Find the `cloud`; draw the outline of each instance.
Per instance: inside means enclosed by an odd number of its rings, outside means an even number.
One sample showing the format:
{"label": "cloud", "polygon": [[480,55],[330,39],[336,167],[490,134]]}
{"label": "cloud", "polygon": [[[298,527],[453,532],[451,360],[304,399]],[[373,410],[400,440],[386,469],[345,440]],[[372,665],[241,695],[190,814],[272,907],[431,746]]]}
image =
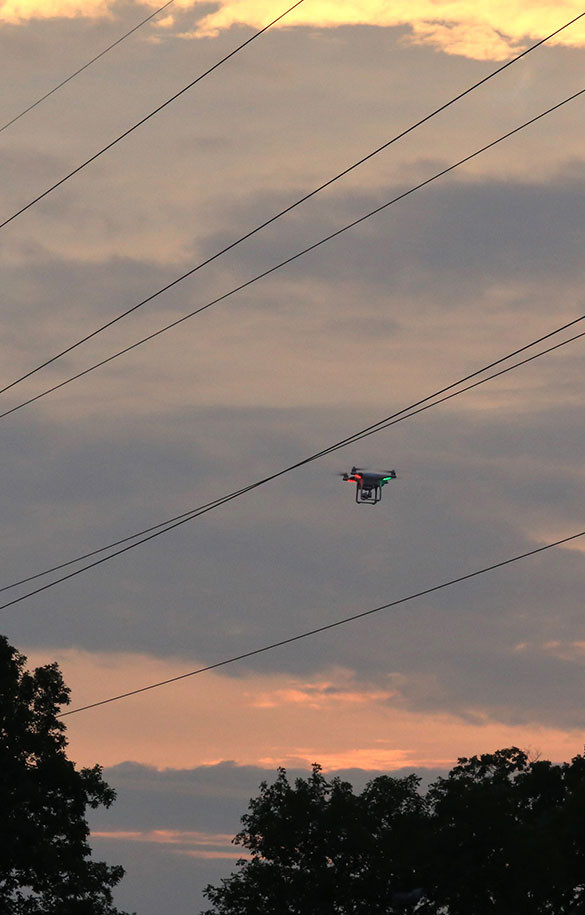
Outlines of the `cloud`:
{"label": "cloud", "polygon": [[111,0],[4,0],[0,6],[0,21],[12,23],[21,23],[31,19],[73,18],[78,17],[96,18],[109,15],[109,11],[112,4]]}
{"label": "cloud", "polygon": [[[238,766],[229,761],[213,766],[158,770],[148,766],[127,763],[107,770],[104,778],[119,794],[112,808],[90,811],[91,839],[97,857],[124,865],[128,873],[115,893],[116,903],[127,911],[138,911],[143,915],[156,915],[172,906],[173,915],[190,915],[206,907],[200,891],[207,883],[217,883],[233,868],[234,860],[245,855],[243,847],[234,847],[230,840],[241,827],[240,818],[246,809],[250,798],[257,796],[260,781],[272,781],[277,772],[256,766]],[[352,784],[356,792],[363,790],[365,784],[377,775],[389,774],[381,770],[354,769],[327,772],[328,777],[338,776]],[[447,773],[443,770],[419,769],[424,785]],[[289,779],[308,776],[308,766],[288,770]],[[398,769],[389,773],[398,777],[410,774],[411,770]]]}
{"label": "cloud", "polygon": [[[386,701],[259,706],[254,699],[271,691],[285,696],[294,691],[299,678],[283,672],[240,671],[238,678],[215,671],[65,719],[68,729],[71,757],[79,764],[118,765],[131,755],[135,760],[163,770],[199,765],[197,795],[208,796],[208,789],[202,790],[202,774],[216,772],[218,763],[231,757],[240,766],[273,769],[280,765],[304,769],[317,760],[329,770],[357,768],[371,771],[392,768],[449,767],[456,757],[514,743],[537,747],[550,758],[567,758],[580,747],[582,730],[559,718],[558,705],[567,698],[561,688],[554,694],[552,713],[546,714],[541,693],[535,689],[534,668],[538,667],[544,687],[552,682],[550,657],[541,653],[524,669],[522,652],[510,650],[509,666],[491,646],[483,657],[477,646],[466,649],[468,656],[456,675],[454,661],[435,631],[432,644],[412,646],[409,636],[400,638],[401,662],[389,655],[388,664],[411,668],[395,678],[396,692]],[[66,682],[72,687],[74,705],[186,672],[185,661],[128,653],[67,651],[29,652],[30,665],[56,658],[62,666]],[[366,695],[375,692],[371,683],[388,681],[386,675],[349,675],[345,670],[329,667],[320,679],[343,690],[349,679]],[[503,700],[491,680],[509,681],[512,669],[517,679],[515,690],[526,706],[525,687],[535,692],[537,705],[524,714],[507,696]],[[185,822],[156,820],[116,826],[144,830],[188,827]],[[149,791],[139,770],[121,767],[124,780]],[[184,794],[182,806],[195,802],[187,781],[174,780],[174,790]],[[567,662],[561,662],[569,687],[578,691]],[[226,831],[218,811],[213,831]],[[223,776],[227,785],[236,786],[228,766]],[[207,834],[209,825],[199,821],[196,827]],[[459,645],[469,637],[464,632]],[[233,794],[230,786],[225,801]]]}
{"label": "cloud", "polygon": [[[407,0],[381,3],[377,0],[319,0],[303,5],[283,20],[282,26],[301,25],[316,28],[331,28],[345,26],[407,27],[412,30],[410,40],[415,43],[428,44],[447,53],[480,59],[502,59],[514,53],[527,41],[548,33],[582,11],[578,4],[571,2],[557,3],[547,2],[528,7],[524,0],[479,2],[475,0]],[[257,28],[267,23],[274,14],[274,3],[270,0],[225,0],[219,9],[202,18],[196,34],[213,34],[234,24],[246,24]],[[580,46],[585,40],[585,28],[577,24],[573,30],[560,38],[559,42]]]}
{"label": "cloud", "polygon": [[395,694],[393,690],[375,689],[360,689],[353,676],[348,672],[340,671],[335,679],[318,682],[297,681],[284,689],[274,689],[263,692],[255,691],[251,703],[258,708],[271,708],[284,707],[288,705],[305,705],[314,709],[322,709],[333,705],[356,704],[362,704],[387,701]]}
{"label": "cloud", "polygon": [[[546,2],[529,6],[522,0],[495,0],[480,2],[476,0],[399,0],[381,3],[377,0],[317,0],[302,5],[282,20],[278,27],[304,26],[316,29],[329,29],[352,26],[408,28],[408,41],[414,44],[428,45],[449,54],[477,59],[501,60],[515,53],[528,42],[551,32],[582,11],[577,3],[566,0],[560,3]],[[38,19],[110,16],[115,5],[111,0],[5,0],[0,7],[0,22],[21,23],[34,18]],[[201,18],[194,30],[179,32],[184,37],[213,36],[235,25],[243,25],[258,29],[263,27],[285,8],[276,10],[274,0],[220,0],[216,9]],[[579,23],[554,41],[561,44],[578,47],[585,43],[585,27]],[[197,8],[201,0],[176,0],[176,9]],[[154,25],[167,30],[173,27],[174,16],[170,14]],[[157,6],[156,0],[149,0],[147,6]]]}
{"label": "cloud", "polygon": [[[354,746],[349,749],[339,751],[332,753],[325,752],[315,757],[315,747],[290,747],[286,760],[286,767],[306,767],[311,759],[318,762],[327,771],[352,768],[362,768],[366,770],[394,769],[402,766],[408,761],[409,751],[378,747],[380,746]],[[266,757],[258,761],[264,766],[273,769],[282,764],[277,757]],[[440,765],[441,761],[437,760],[436,764]]]}
{"label": "cloud", "polygon": [[92,830],[92,838],[128,842],[135,842],[160,846],[171,846],[176,853],[204,860],[239,859],[247,856],[241,851],[230,847],[232,835],[217,833],[206,833],[190,830],[152,829],[154,830]]}
{"label": "cloud", "polygon": [[573,662],[577,661],[581,662],[585,661],[585,641],[580,640],[570,641],[552,640],[544,643],[523,642],[515,646],[515,651],[523,653],[529,652],[536,655],[541,654],[550,654],[564,661]]}
{"label": "cloud", "polygon": [[[493,402],[481,412],[471,404],[447,407],[395,428],[392,438],[373,439],[366,452],[377,465],[390,453],[409,474],[386,492],[382,505],[370,514],[353,506],[351,490],[328,473],[359,456],[341,456],[292,476],[122,558],[34,599],[6,615],[5,624],[21,644],[53,646],[58,632],[66,645],[104,651],[127,649],[130,654],[108,664],[81,658],[66,665],[66,677],[76,681],[76,705],[174,675],[407,594],[582,528],[579,507],[585,482],[580,462],[581,407],[549,409],[538,397],[525,414],[517,408],[524,380],[505,403],[487,393],[473,396]],[[240,665],[212,688],[204,676],[131,701],[164,708],[175,690],[185,706],[211,689],[218,721],[237,690],[242,719],[229,739],[243,749],[239,762],[306,754],[307,760],[346,751],[344,745],[309,741],[301,726],[307,718],[347,719],[367,747],[398,711],[518,725],[581,728],[583,665],[554,655],[517,657],[512,647],[523,641],[577,643],[581,635],[583,554],[563,549],[516,566],[514,574],[500,572],[362,623]],[[201,410],[192,415],[184,409],[175,416],[114,421],[94,431],[92,421],[59,431],[17,426],[3,437],[5,463],[14,469],[11,492],[5,495],[5,564],[14,574],[30,572],[199,503],[227,491],[306,453],[349,430],[347,410]],[[107,740],[108,763],[131,757],[128,746],[141,746],[145,759],[169,765],[190,762],[201,751],[194,731],[174,761],[173,732],[181,729],[181,711],[163,724],[168,738],[131,732],[123,721]],[[210,763],[232,755],[213,731],[200,762]],[[258,736],[273,727],[279,735],[286,720],[297,722],[292,750],[281,734],[272,745]],[[559,395],[555,373],[568,371],[562,362],[542,379]],[[35,466],[34,480],[26,460],[31,453],[52,455]],[[184,441],[184,426],[198,430],[192,442]],[[102,742],[91,740],[95,760],[100,758]]]}

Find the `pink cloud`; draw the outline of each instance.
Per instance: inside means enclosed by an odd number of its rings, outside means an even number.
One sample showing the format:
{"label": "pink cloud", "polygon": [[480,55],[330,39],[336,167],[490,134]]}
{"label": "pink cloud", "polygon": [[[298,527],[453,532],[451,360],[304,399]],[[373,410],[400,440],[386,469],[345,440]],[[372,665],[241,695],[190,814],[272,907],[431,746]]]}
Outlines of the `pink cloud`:
{"label": "pink cloud", "polygon": [[232,836],[227,834],[180,830],[170,830],[160,829],[143,831],[137,830],[92,831],[92,838],[120,841],[152,844],[165,847],[170,845],[172,853],[200,859],[237,859],[250,857],[232,846]]}
{"label": "pink cloud", "polygon": [[345,704],[361,704],[386,701],[396,695],[396,691],[364,688],[360,689],[358,684],[353,684],[354,688],[344,684],[343,679],[352,680],[342,672],[336,683],[328,680],[312,683],[301,682],[290,687],[282,689],[275,689],[264,692],[250,694],[250,700],[253,707],[260,708],[275,708],[288,705],[304,705],[317,709]]}

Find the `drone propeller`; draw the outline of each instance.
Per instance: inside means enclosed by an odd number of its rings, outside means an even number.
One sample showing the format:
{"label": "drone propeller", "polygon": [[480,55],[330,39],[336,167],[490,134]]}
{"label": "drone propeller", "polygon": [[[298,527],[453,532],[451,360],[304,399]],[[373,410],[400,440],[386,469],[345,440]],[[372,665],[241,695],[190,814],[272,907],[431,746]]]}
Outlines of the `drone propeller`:
{"label": "drone propeller", "polygon": [[354,467],[352,472],[357,472],[370,473],[383,474],[388,476],[392,476],[397,473],[393,468],[393,470],[366,468]]}

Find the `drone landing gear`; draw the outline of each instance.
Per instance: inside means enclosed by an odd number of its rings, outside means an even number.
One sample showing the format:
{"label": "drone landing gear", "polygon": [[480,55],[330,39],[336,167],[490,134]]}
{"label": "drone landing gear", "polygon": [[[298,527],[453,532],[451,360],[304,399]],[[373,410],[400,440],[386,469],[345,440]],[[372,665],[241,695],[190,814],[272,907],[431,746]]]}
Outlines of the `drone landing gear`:
{"label": "drone landing gear", "polygon": [[381,486],[377,485],[373,486],[370,488],[364,488],[359,482],[356,486],[356,503],[361,504],[375,505],[381,500],[382,494]]}

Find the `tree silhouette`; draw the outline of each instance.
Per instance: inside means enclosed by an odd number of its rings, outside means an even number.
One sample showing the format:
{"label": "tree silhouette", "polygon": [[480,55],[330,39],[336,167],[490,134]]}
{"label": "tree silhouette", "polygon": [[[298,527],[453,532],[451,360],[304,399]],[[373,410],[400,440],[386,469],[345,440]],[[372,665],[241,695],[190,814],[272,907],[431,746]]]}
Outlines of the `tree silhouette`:
{"label": "tree silhouette", "polygon": [[570,764],[554,765],[544,760],[529,761],[528,755],[516,747],[469,759],[461,759],[446,779],[440,779],[429,789],[428,800],[432,815],[434,845],[433,872],[428,889],[429,895],[451,915],[488,915],[509,912],[515,915],[567,915],[585,912],[585,758],[577,755]]}
{"label": "tree silhouette", "polygon": [[239,861],[239,872],[223,881],[219,888],[207,887],[205,893],[214,906],[207,915],[328,915],[332,913],[359,915],[386,915],[393,893],[410,891],[416,886],[417,868],[412,844],[406,838],[412,836],[420,837],[420,824],[424,817],[424,800],[418,792],[419,779],[413,775],[400,780],[386,776],[371,782],[360,797],[355,795],[350,784],[338,779],[327,782],[318,765],[314,766],[308,779],[297,779],[294,786],[289,783],[284,769],[279,769],[275,784],[261,783],[259,797],[250,801],[249,812],[242,817],[243,829],[233,840],[251,851],[251,859]]}
{"label": "tree silhouette", "polygon": [[259,796],[250,801],[249,812],[242,817],[243,828],[233,841],[250,851],[249,857],[240,859],[236,873],[204,891],[213,906],[204,915],[406,915],[585,915],[585,759],[581,755],[560,766],[530,758],[516,747],[461,760],[446,778],[440,778],[422,795],[416,775],[403,778],[377,777],[357,796],[348,783],[335,779],[328,783],[317,764],[308,779],[298,779],[291,785],[283,768],[272,785],[261,783]]}
{"label": "tree silhouette", "polygon": [[100,766],[78,770],[66,755],[65,727],[56,717],[61,706],[69,702],[69,694],[56,663],[44,666],[31,673],[25,670],[26,660],[0,635],[0,912],[12,915],[122,915],[112,905],[112,889],[123,877],[123,868],[93,861],[88,843],[89,830],[85,817],[87,807],[110,806],[116,794],[103,780]]}

